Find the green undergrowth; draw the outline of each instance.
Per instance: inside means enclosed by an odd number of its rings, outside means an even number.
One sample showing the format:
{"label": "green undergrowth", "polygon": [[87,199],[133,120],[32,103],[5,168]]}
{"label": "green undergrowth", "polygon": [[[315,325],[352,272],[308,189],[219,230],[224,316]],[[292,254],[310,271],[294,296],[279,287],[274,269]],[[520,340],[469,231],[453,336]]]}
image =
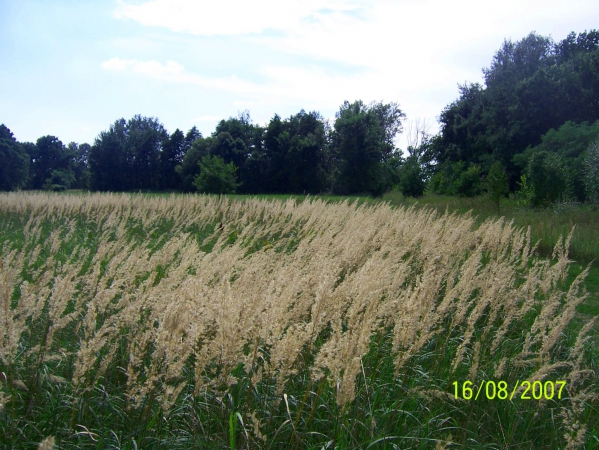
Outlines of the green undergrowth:
{"label": "green undergrowth", "polygon": [[[275,383],[267,379],[253,386],[250,373],[237,372],[236,383],[220,393],[203,392],[197,395],[193,390],[192,377],[172,408],[165,412],[152,394],[138,408],[131,408],[124,393],[125,380],[115,367],[99,380],[91,392],[76,395],[68,383],[55,383],[43,377],[36,393],[11,388],[12,399],[2,417],[3,448],[34,448],[45,436],[54,435],[60,448],[297,448],[371,448],[384,449],[407,448],[430,448],[445,442],[469,448],[562,448],[564,431],[555,421],[561,410],[561,403],[568,401],[566,391],[562,400],[543,401],[541,407],[538,400],[454,399],[453,381],[469,380],[467,368],[451,373],[448,349],[441,338],[430,343],[419,356],[412,359],[399,376],[394,373],[388,337],[373,338],[372,351],[363,359],[363,371],[357,380],[355,400],[343,410],[335,403],[335,387],[323,380],[312,382],[307,371],[302,371],[286,386],[282,395],[276,393]],[[596,408],[589,406],[585,418],[595,436],[597,431]],[[43,374],[58,373],[56,366],[44,365],[39,368]],[[512,387],[520,375],[514,371],[505,380]],[[260,422],[259,440],[253,427]],[[449,339],[449,345],[457,346],[457,338]],[[595,444],[588,440],[587,449]],[[483,373],[477,384],[486,378]]]}
{"label": "green undergrowth", "polygon": [[[53,381],[49,376],[67,375],[59,364],[44,363],[39,366],[40,380],[35,391],[14,387],[9,389],[12,399],[1,416],[2,448],[33,448],[47,435],[55,436],[59,448],[185,449],[190,448],[323,448],[356,449],[434,448],[437,443],[469,448],[562,448],[564,431],[556,422],[562,403],[568,401],[566,389],[562,398],[548,401],[524,400],[455,399],[453,383],[470,380],[469,366],[473,363],[469,359],[455,371],[451,371],[452,357],[460,341],[459,330],[451,334],[433,339],[397,373],[393,364],[390,337],[383,333],[372,337],[370,351],[362,360],[363,369],[356,382],[356,398],[345,408],[340,408],[335,401],[336,386],[324,380],[311,381],[309,369],[302,365],[295,377],[277,394],[275,379],[264,379],[254,385],[250,374],[239,368],[234,373],[237,382],[219,392],[194,392],[192,361],[185,368],[189,382],[171,409],[164,411],[152,392],[139,407],[131,407],[125,394],[126,378],[120,370],[118,362],[126,360],[126,344],[121,345],[116,361],[88,392],[75,393],[71,384]],[[597,430],[597,410],[590,404],[584,416],[595,437]],[[511,386],[528,375],[525,370],[511,368],[504,380]],[[482,369],[475,381],[474,388],[488,378]],[[264,358],[268,358],[267,349],[261,349]],[[587,441],[587,448],[592,448],[594,441]],[[259,434],[253,428],[260,423]],[[503,354],[511,350],[502,347]]]}

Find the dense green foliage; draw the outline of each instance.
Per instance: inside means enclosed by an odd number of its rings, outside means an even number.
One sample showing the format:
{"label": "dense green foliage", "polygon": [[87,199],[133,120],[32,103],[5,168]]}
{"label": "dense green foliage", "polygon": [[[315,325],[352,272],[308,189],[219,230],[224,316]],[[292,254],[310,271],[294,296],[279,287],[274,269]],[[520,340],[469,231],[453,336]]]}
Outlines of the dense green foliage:
{"label": "dense green foliage", "polygon": [[509,194],[509,189],[507,175],[504,168],[500,162],[496,161],[491,167],[488,175],[486,179],[486,189],[493,203],[496,204],[499,213],[501,200]]}
{"label": "dense green foliage", "polygon": [[71,163],[71,167],[74,177],[74,181],[71,185],[71,188],[80,189],[89,189],[90,185],[90,177],[91,177],[88,165],[88,158],[91,147],[89,144],[85,143],[80,145],[74,142],[68,143],[68,150],[73,157],[74,158]]}
{"label": "dense green foliage", "polygon": [[416,155],[411,155],[406,160],[401,169],[400,182],[400,188],[403,195],[413,197],[419,197],[423,195],[425,190],[425,183],[424,176],[421,165],[419,163]]}
{"label": "dense green foliage", "polygon": [[223,159],[219,156],[204,156],[199,163],[201,170],[194,180],[194,184],[199,192],[203,193],[224,194],[235,193],[238,186],[236,173],[237,169],[233,162],[225,164]]}
{"label": "dense green foliage", "polygon": [[27,154],[15,139],[11,131],[4,125],[0,125],[0,190],[15,190],[24,187],[28,180],[29,164],[29,159]]}
{"label": "dense green foliage", "polygon": [[[162,164],[170,165],[170,155],[165,158],[161,158],[162,151],[168,138],[168,134],[161,123],[156,119],[143,117],[138,115],[127,121],[123,119],[118,120],[106,131],[100,133],[90,152],[91,185],[92,189],[109,191],[114,190],[159,189],[161,181],[164,177]],[[179,134],[174,133],[176,140]]]}
{"label": "dense green foliage", "polygon": [[174,175],[177,166],[182,164],[184,156],[188,153],[193,142],[197,139],[201,138],[201,134],[194,125],[186,135],[178,129],[164,141],[162,150],[160,156],[160,174],[159,185],[161,189],[172,190],[183,188],[182,179]]}
{"label": "dense green foliage", "polygon": [[202,157],[209,155],[209,149],[213,140],[211,137],[205,138],[200,135],[198,138],[193,141],[188,151],[184,156],[180,164],[175,167],[175,171],[181,181],[181,187],[184,192],[189,192],[195,190],[194,182],[195,178],[199,173],[200,167],[199,163]]}
{"label": "dense green foliage", "polygon": [[29,142],[18,143],[10,130],[4,125],[0,125],[0,190],[14,190],[23,188],[53,190],[64,190],[70,188],[89,189],[89,173],[87,162],[90,146],[86,144],[79,145],[73,141],[66,146],[56,137],[48,135],[39,138],[35,144]]}
{"label": "dense green foliage", "polygon": [[242,170],[242,191],[248,193],[318,193],[327,189],[327,157],[325,123],[322,117],[316,112],[307,113],[302,110],[297,114],[283,120],[277,114],[273,117],[267,127],[262,131],[261,140],[256,139],[261,135],[259,130],[254,131],[255,143]]}
{"label": "dense green foliage", "polygon": [[69,188],[75,181],[75,174],[73,168],[76,156],[72,148],[66,148],[64,145],[57,137],[48,135],[38,139],[35,145],[26,147],[30,154],[30,174],[29,187],[36,189],[57,190],[63,190]]}
{"label": "dense green foliage", "polygon": [[[580,202],[586,201],[587,197],[587,182],[584,177],[583,162],[586,157],[587,151],[592,142],[599,136],[599,120],[592,124],[585,122],[577,124],[568,120],[556,130],[552,129],[541,137],[541,143],[534,147],[527,147],[524,151],[513,158],[514,163],[522,170],[533,183],[534,158],[536,154],[547,154],[545,172],[553,170],[556,177],[555,182],[558,186],[552,188],[557,191],[551,198],[545,196],[534,204],[538,205],[547,202],[551,203],[560,197],[575,199]],[[532,188],[543,190],[539,185]]]}
{"label": "dense green foliage", "polygon": [[394,154],[393,140],[401,130],[401,121],[405,116],[396,104],[373,104],[367,107],[360,100],[351,104],[346,101],[336,115],[335,128],[332,134],[332,151],[338,163],[336,168],[337,172],[332,189],[334,193],[344,194],[367,193],[374,195],[380,195],[391,187],[391,181],[385,168],[385,164],[389,162]]}
{"label": "dense green foliage", "polygon": [[[435,191],[448,194],[456,193],[454,181],[473,166],[480,166],[481,177],[487,173],[494,161],[500,161],[506,168],[511,189],[515,190],[523,173],[531,177],[531,170],[548,172],[559,165],[571,182],[563,182],[557,196],[553,194],[534,201],[537,206],[560,197],[573,197],[580,201],[585,200],[585,186],[579,181],[580,157],[597,133],[596,122],[599,118],[599,31],[595,30],[578,34],[572,33],[562,41],[555,44],[551,39],[533,33],[516,43],[507,40],[495,55],[489,68],[484,69],[485,86],[476,83],[460,85],[460,98],[446,107],[440,116],[441,134],[434,139],[434,153],[444,178],[433,186]],[[536,167],[528,167],[534,152],[549,151],[560,156],[536,161]]]}
{"label": "dense green foliage", "polygon": [[456,195],[464,197],[473,197],[481,194],[483,188],[481,167],[477,164],[473,164],[469,166],[464,161],[459,161],[455,163],[445,163],[438,165],[436,173],[431,177],[430,188],[433,193],[451,195]]}
{"label": "dense green foliage", "polygon": [[177,190],[190,191],[206,186],[206,176],[196,183],[203,167],[202,159],[207,156],[220,158],[227,167],[231,163],[239,170],[235,189],[242,193],[281,193],[314,194],[329,191],[350,193],[363,192],[378,196],[397,183],[399,166],[401,162],[400,154],[394,145],[394,139],[401,130],[401,121],[405,116],[396,104],[373,103],[367,106],[359,101],[352,103],[346,102],[341,107],[333,130],[319,113],[302,111],[284,120],[276,114],[265,127],[253,124],[247,111],[235,117],[220,121],[212,135],[205,138],[193,127],[185,137],[179,129],[169,136],[157,119],[136,116],[128,122],[121,119],[99,135],[90,153],[91,189],[117,191],[143,189]]}

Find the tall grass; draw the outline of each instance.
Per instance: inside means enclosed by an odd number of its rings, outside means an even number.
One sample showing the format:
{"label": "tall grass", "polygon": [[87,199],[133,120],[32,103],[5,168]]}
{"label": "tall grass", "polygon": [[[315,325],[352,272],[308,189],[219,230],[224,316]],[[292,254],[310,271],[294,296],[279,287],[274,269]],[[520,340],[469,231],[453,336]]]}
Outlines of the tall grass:
{"label": "tall grass", "polygon": [[[5,448],[32,446],[51,436],[61,448],[237,448],[426,448],[436,445],[573,447],[597,442],[595,363],[587,357],[592,320],[573,336],[567,327],[584,296],[581,284],[586,273],[566,284],[569,242],[559,242],[551,260],[537,258],[528,232],[502,220],[489,220],[476,227],[473,217],[367,204],[252,200],[242,202],[203,196],[149,197],[100,194],[85,196],[11,193],[0,195],[0,322],[0,370],[2,374],[0,438]],[[466,400],[453,397],[453,382],[503,380],[513,387],[520,380],[567,381],[562,400]]]}
{"label": "tall grass", "polygon": [[442,213],[446,211],[462,214],[471,211],[479,223],[490,218],[504,217],[508,220],[513,220],[515,225],[519,227],[531,227],[533,242],[538,245],[539,254],[550,257],[554,247],[561,237],[566,236],[574,229],[570,246],[570,254],[573,259],[587,263],[599,259],[599,209],[592,206],[567,203],[560,203],[548,208],[536,209],[521,206],[513,199],[503,200],[499,211],[490,199],[485,195],[473,198],[467,198],[454,196],[430,195],[417,199],[403,197],[399,192],[395,191],[385,194],[383,199],[393,205],[400,207],[410,207],[434,209]]}

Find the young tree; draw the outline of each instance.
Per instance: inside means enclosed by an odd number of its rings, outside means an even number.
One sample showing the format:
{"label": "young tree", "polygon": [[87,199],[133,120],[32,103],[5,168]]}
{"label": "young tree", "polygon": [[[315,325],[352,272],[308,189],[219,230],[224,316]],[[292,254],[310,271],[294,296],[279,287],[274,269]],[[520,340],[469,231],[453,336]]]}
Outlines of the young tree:
{"label": "young tree", "polygon": [[225,164],[224,160],[218,156],[204,156],[199,164],[201,169],[199,174],[195,179],[194,184],[199,192],[206,193],[223,194],[234,193],[238,187],[236,172],[237,168],[233,163]]}
{"label": "young tree", "polygon": [[214,138],[210,137],[205,138],[200,137],[195,139],[190,148],[186,153],[181,163],[175,167],[175,171],[179,177],[182,189],[187,192],[195,190],[194,180],[200,172],[200,162],[204,156],[209,156]]}
{"label": "young tree", "polygon": [[509,187],[507,175],[504,167],[498,160],[492,164],[485,181],[485,187],[491,199],[497,208],[498,214],[500,213],[500,205],[501,199],[506,197],[509,193]]}
{"label": "young tree", "polygon": [[407,121],[406,130],[407,146],[408,146],[407,150],[410,155],[416,153],[419,158],[420,154],[423,150],[423,147],[428,140],[432,137],[429,131],[430,127],[430,123],[425,119],[416,118],[412,120]]}
{"label": "young tree", "polygon": [[416,154],[411,154],[406,160],[400,170],[400,189],[403,195],[407,197],[420,197],[424,194],[425,186],[424,175]]}

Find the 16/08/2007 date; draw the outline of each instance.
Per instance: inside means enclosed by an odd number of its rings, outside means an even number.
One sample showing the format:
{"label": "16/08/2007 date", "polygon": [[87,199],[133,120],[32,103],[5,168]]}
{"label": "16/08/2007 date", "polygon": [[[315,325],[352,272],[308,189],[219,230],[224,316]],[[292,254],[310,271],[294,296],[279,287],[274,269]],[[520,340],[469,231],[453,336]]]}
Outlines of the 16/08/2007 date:
{"label": "16/08/2007 date", "polygon": [[[466,400],[478,400],[481,394],[489,400],[499,399],[500,400],[511,400],[515,397],[524,400],[550,400],[556,398],[561,400],[566,381],[562,380],[542,382],[538,381],[531,382],[527,380],[523,381],[518,380],[512,389],[508,389],[508,383],[504,381],[483,380],[478,388],[470,381],[462,382],[460,390],[460,382],[456,381],[453,382],[454,390],[454,399],[462,398]],[[521,392],[516,393],[520,386]]]}

